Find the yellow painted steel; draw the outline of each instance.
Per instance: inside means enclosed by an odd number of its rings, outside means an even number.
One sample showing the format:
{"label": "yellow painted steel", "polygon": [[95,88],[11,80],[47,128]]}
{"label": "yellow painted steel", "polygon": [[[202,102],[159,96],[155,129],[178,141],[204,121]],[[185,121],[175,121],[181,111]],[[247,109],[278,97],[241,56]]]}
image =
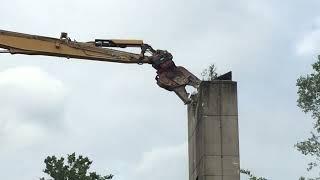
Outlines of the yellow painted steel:
{"label": "yellow painted steel", "polygon": [[[150,63],[147,57],[141,59],[139,54],[116,50],[108,48],[97,47],[91,42],[82,42],[72,41],[68,38],[60,38],[60,39],[48,37],[26,34],[0,30],[0,48],[7,49],[10,53],[15,54],[39,55],[52,56],[82,59],[104,61],[120,63]],[[142,45],[144,41],[138,40],[112,40],[116,43],[123,44],[127,44]]]}
{"label": "yellow painted steel", "polygon": [[121,44],[126,45],[140,46],[143,45],[143,41],[141,40],[129,40],[115,39],[111,39],[112,42],[116,44],[123,45]]}

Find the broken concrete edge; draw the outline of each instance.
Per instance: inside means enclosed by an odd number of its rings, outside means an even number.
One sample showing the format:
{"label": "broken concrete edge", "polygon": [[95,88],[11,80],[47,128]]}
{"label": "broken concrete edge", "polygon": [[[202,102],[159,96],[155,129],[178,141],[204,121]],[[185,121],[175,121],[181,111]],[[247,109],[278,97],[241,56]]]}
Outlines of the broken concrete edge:
{"label": "broken concrete edge", "polygon": [[230,71],[226,73],[219,76],[214,79],[216,80],[232,80],[232,71]]}
{"label": "broken concrete edge", "polygon": [[197,93],[193,94],[190,96],[191,102],[189,105],[196,105],[198,101],[201,96],[201,90],[205,88],[203,87],[207,87],[211,85],[209,84],[227,84],[225,83],[237,84],[237,82],[236,81],[228,80],[220,80],[216,79],[218,80],[205,81],[201,81],[201,82],[198,88],[197,89]]}

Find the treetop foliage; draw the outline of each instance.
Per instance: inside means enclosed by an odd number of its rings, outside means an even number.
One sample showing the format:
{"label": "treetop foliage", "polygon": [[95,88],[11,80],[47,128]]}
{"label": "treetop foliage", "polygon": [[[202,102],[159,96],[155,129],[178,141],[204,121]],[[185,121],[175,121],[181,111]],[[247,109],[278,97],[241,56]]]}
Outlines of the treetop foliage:
{"label": "treetop foliage", "polygon": [[[304,141],[298,142],[295,146],[303,155],[310,156],[314,158],[314,160],[308,164],[307,170],[309,171],[316,167],[318,167],[320,162],[320,104],[320,59],[312,65],[313,72],[305,76],[298,77],[296,84],[298,88],[298,98],[297,102],[299,107],[306,113],[311,113],[312,118],[315,119],[314,128],[315,132],[311,132],[311,137]],[[316,178],[307,178],[308,180],[319,180],[320,178],[318,177]],[[306,178],[302,177],[301,176],[300,180],[305,180]]]}
{"label": "treetop foliage", "polygon": [[208,68],[204,69],[201,74],[203,80],[206,81],[212,81],[217,78],[218,75],[216,71],[217,70],[215,65],[213,64],[211,64]]}
{"label": "treetop foliage", "polygon": [[[92,162],[88,157],[84,157],[80,154],[77,158],[75,153],[68,155],[67,159],[63,158],[64,157],[58,158],[55,156],[48,156],[44,161],[46,168],[42,171],[51,177],[51,178],[54,178],[49,180],[103,180],[112,179],[113,175],[109,175],[103,176],[100,175],[95,172],[88,172],[92,163]],[[45,180],[44,176],[39,180]]]}

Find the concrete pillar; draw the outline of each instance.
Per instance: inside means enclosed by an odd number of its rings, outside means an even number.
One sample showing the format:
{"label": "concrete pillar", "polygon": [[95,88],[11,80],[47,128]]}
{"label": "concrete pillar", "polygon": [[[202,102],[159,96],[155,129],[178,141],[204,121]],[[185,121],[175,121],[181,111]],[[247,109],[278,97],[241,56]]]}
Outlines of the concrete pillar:
{"label": "concrete pillar", "polygon": [[238,124],[237,91],[237,83],[230,80],[218,80],[210,82],[202,82],[197,95],[192,98],[196,101],[188,106],[188,133],[189,155],[189,180],[240,180],[239,151]]}

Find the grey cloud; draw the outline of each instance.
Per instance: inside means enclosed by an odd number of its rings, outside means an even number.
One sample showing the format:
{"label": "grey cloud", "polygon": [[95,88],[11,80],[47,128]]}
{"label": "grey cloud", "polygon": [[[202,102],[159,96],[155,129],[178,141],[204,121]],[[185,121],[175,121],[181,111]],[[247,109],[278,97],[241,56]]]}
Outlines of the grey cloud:
{"label": "grey cloud", "polygon": [[[5,146],[10,146],[15,143],[20,143],[24,144],[24,141],[32,142],[32,139],[36,140],[39,137],[44,136],[47,129],[57,129],[63,122],[63,112],[65,92],[64,88],[61,82],[50,77],[38,68],[30,67],[19,67],[10,69],[0,72],[0,96],[1,100],[0,119],[1,125],[0,127],[2,136],[1,140],[7,142]],[[13,139],[17,140],[19,142],[15,142]]]}
{"label": "grey cloud", "polygon": [[[134,171],[134,175],[136,179],[157,179],[161,180],[162,179],[188,179],[187,145],[185,142],[184,144],[173,146],[157,148],[151,150],[151,151],[144,153],[142,158],[135,168],[133,166]],[[183,170],[180,174],[175,172]]]}
{"label": "grey cloud", "polygon": [[[241,157],[243,167],[249,167],[259,174],[268,176],[273,179],[293,179],[304,172],[303,158],[291,148],[279,145],[283,140],[289,146],[302,128],[301,134],[306,134],[309,122],[301,120],[305,117],[295,106],[295,80],[298,75],[307,71],[309,64],[313,60],[311,56],[296,57],[296,43],[305,37],[306,32],[312,31],[313,18],[318,17],[317,10],[320,4],[316,1],[303,2],[299,1],[256,1],[252,0],[232,1],[131,1],[127,0],[107,1],[41,1],[37,0],[29,1],[16,0],[8,2],[4,2],[0,8],[1,21],[4,29],[59,37],[60,31],[66,31],[76,40],[87,41],[96,38],[140,38],[151,44],[156,48],[169,49],[174,55],[177,63],[185,66],[199,76],[202,69],[212,62],[217,63],[219,72],[234,70],[234,77],[239,83],[239,94]],[[1,55],[0,71],[19,66],[37,66],[68,87],[69,91],[66,97],[60,97],[58,101],[53,100],[51,88],[47,89],[37,86],[34,91],[45,90],[41,93],[14,93],[18,97],[10,97],[6,103],[0,102],[1,111],[5,111],[4,105],[13,106],[24,117],[17,117],[17,123],[11,126],[21,126],[32,136],[33,131],[39,132],[38,136],[27,138],[32,140],[38,137],[46,137],[36,143],[31,143],[20,137],[16,137],[16,144],[23,142],[30,145],[19,148],[4,149],[0,158],[8,164],[0,166],[4,173],[0,173],[0,179],[21,179],[21,177],[36,178],[41,174],[42,160],[48,154],[66,154],[75,151],[91,157],[98,172],[114,171],[119,179],[142,179],[138,176],[132,177],[132,169],[140,164],[149,152],[159,152],[155,157],[170,157],[177,160],[177,166],[181,167],[168,174],[168,179],[175,177],[185,177],[185,157],[178,153],[166,153],[165,147],[178,147],[187,140],[186,108],[174,94],[163,90],[157,87],[154,80],[155,72],[150,66],[127,65],[97,62],[70,60],[58,58]],[[38,117],[51,122],[55,119],[60,119],[61,126],[67,127],[66,132],[46,133],[52,128],[42,129]],[[161,164],[167,161],[156,161],[153,168],[160,172],[167,169]],[[285,168],[273,167],[273,160],[281,159]],[[295,129],[282,136],[281,130],[289,127]],[[145,169],[140,177],[148,177],[152,172]],[[271,157],[262,161],[252,155]],[[273,138],[281,137],[274,143],[268,138],[273,133]],[[30,104],[28,98],[36,99],[38,103]],[[16,165],[21,159],[25,159],[24,163]],[[9,87],[1,87],[2,93]],[[33,125],[34,130],[28,126],[29,122]],[[292,159],[288,164],[286,158]],[[22,121],[27,118],[32,120]]]}

